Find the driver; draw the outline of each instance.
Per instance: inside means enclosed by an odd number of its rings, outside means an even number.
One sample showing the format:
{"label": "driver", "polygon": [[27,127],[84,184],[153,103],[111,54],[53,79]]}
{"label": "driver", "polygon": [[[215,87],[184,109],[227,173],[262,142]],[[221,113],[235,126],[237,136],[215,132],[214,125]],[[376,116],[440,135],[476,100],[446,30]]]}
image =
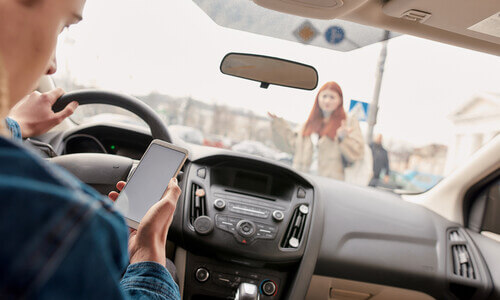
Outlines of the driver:
{"label": "driver", "polygon": [[[128,238],[128,231],[123,219],[115,210],[111,202],[64,171],[44,161],[8,138],[9,134],[4,122],[0,122],[0,233],[4,240],[0,249],[0,299],[30,298],[61,299],[104,299],[129,298],[180,299],[179,290],[165,266],[166,261],[165,248],[166,238],[180,192],[176,179],[171,180],[164,196],[147,213],[137,231],[132,232]],[[0,0],[0,120],[4,120],[9,110],[33,88],[39,77],[45,73],[56,44],[58,33],[65,28],[80,21],[85,0]]]}

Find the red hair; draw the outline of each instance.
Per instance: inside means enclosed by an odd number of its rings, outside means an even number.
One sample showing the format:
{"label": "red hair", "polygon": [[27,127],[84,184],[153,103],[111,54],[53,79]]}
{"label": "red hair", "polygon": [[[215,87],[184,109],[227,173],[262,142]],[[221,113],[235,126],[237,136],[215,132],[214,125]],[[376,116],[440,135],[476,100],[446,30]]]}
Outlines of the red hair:
{"label": "red hair", "polygon": [[[304,136],[309,136],[314,133],[318,133],[320,137],[326,135],[333,140],[335,139],[337,130],[341,125],[342,121],[346,119],[346,114],[343,107],[343,94],[341,89],[339,85],[335,82],[331,81],[324,84],[318,92],[315,101],[314,105],[306,122],[303,129],[302,134]],[[330,116],[330,118],[326,124],[323,121],[323,116],[321,110],[319,106],[319,94],[327,89],[332,91],[338,93],[340,97],[340,103],[338,107],[334,110]]]}

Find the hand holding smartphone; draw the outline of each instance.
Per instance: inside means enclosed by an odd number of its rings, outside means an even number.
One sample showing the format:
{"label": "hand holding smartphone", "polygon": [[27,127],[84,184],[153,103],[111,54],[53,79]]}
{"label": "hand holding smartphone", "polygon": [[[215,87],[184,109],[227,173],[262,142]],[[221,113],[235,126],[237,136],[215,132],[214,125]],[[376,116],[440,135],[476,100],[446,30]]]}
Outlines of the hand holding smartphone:
{"label": "hand holding smartphone", "polygon": [[160,140],[153,140],[143,156],[134,173],[121,192],[115,204],[117,208],[124,216],[129,227],[136,229],[150,207],[160,200],[167,188],[169,182],[171,178],[176,177],[186,160],[188,154],[187,150],[173,145]]}

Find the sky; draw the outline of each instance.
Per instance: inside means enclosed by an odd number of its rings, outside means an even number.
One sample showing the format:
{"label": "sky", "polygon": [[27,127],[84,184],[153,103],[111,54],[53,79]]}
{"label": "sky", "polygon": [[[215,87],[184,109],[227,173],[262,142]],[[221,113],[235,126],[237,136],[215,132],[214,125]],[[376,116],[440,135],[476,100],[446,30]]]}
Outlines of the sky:
{"label": "sky", "polygon": [[[262,115],[269,111],[297,123],[305,122],[317,92],[271,86],[267,89],[260,89],[258,83],[224,75],[219,70],[220,61],[228,52],[242,52],[275,56],[312,65],[319,71],[319,84],[333,80],[338,82],[343,90],[345,107],[353,99],[372,102],[380,45],[375,44],[348,52],[341,52],[222,27],[216,24],[194,2],[183,0],[88,0],[84,15],[84,21],[61,35],[57,52],[59,69],[54,78],[68,77],[79,84],[137,95],[159,92],[176,97],[189,96],[202,101],[250,109]],[[405,35],[389,40],[388,53],[380,97],[377,130],[389,138],[405,141],[415,146],[433,143],[447,143],[451,140],[453,129],[449,116],[460,104],[478,94],[486,92],[500,93],[500,61],[499,57]]]}

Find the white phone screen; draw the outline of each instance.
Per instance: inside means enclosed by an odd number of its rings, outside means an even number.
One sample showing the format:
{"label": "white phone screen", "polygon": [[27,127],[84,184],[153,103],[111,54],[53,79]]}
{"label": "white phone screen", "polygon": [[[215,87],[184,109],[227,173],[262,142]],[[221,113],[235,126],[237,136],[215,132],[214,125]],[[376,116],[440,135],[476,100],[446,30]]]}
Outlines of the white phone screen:
{"label": "white phone screen", "polygon": [[185,153],[153,143],[140,162],[132,176],[120,194],[115,205],[120,212],[126,217],[140,224],[142,219],[150,207],[160,200],[166,189],[171,178],[173,178],[180,165],[183,161],[185,157]]}

